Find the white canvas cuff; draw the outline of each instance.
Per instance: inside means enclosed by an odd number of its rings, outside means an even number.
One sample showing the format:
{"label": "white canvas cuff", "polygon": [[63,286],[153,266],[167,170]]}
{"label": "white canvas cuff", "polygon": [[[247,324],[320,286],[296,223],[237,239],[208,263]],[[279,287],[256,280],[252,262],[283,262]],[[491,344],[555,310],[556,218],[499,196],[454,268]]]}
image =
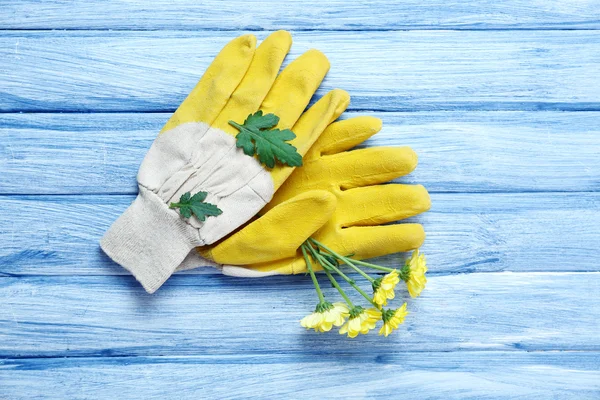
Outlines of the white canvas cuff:
{"label": "white canvas cuff", "polygon": [[205,244],[200,239],[198,229],[191,226],[174,210],[169,209],[163,200],[152,192],[140,186],[139,195],[124,213],[119,217],[102,238],[100,244],[104,252],[112,259],[133,274],[147,292],[152,293],[158,289],[172,274],[194,247]]}

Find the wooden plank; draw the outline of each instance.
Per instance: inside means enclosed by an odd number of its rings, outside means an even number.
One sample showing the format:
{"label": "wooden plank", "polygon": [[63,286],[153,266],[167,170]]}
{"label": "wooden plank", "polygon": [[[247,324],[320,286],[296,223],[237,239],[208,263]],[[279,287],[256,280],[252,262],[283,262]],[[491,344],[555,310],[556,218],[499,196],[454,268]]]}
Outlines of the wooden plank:
{"label": "wooden plank", "polygon": [[74,399],[103,398],[171,398],[176,393],[177,399],[219,398],[238,399],[261,398],[283,398],[372,399],[397,393],[408,398],[431,399],[550,399],[597,399],[600,395],[600,368],[597,352],[496,352],[439,353],[416,352],[387,356],[366,355],[363,359],[344,354],[294,355],[269,354],[266,358],[250,355],[232,359],[228,357],[158,357],[0,360],[0,393],[13,400],[39,398],[51,393],[53,398]]}
{"label": "wooden plank", "polygon": [[[0,358],[189,355],[216,356],[298,354],[306,356],[343,354],[347,357],[370,358],[385,357],[406,352],[482,350],[520,351],[559,350],[600,351],[600,310],[598,296],[592,295],[600,290],[600,273],[478,273],[430,277],[427,290],[418,299],[408,300],[410,313],[402,327],[386,339],[373,334],[350,340],[334,331],[324,335],[306,331],[298,324],[301,318],[314,310],[317,299],[310,278],[305,276],[284,276],[261,279],[244,279],[213,275],[177,276],[154,295],[147,295],[132,277],[115,276],[81,277],[42,277],[0,278]],[[327,286],[324,293],[333,300],[340,299],[333,288]],[[400,288],[398,296],[403,299],[407,292]],[[365,279],[356,281],[367,290]],[[360,305],[359,296],[349,292]]]}
{"label": "wooden plank", "polygon": [[113,0],[103,1],[101,8],[92,2],[81,0],[67,2],[53,1],[38,2],[34,0],[4,0],[0,23],[1,29],[150,29],[236,30],[240,29],[261,30],[292,29],[363,30],[402,29],[553,29],[598,28],[600,4],[597,0],[586,1],[566,0],[508,0],[503,2],[479,1],[445,2],[439,1],[423,3],[417,0],[394,2],[383,0],[374,0],[351,2],[340,0],[320,1],[316,0],[288,1],[284,3],[274,0],[235,0],[224,2],[213,0],[199,2],[191,0],[172,2],[164,0]]}
{"label": "wooden plank", "polygon": [[[376,112],[347,113],[344,118],[359,115],[375,115],[384,121],[384,130],[364,145],[373,146],[410,145],[419,154],[420,164],[415,172],[400,181],[411,183],[421,183],[433,192],[600,191],[600,156],[599,112],[470,112],[380,113]],[[122,113],[124,114],[0,114],[0,194],[39,194],[136,193],[135,177],[142,159],[169,114]]]}
{"label": "wooden plank", "polygon": [[[318,95],[337,87],[347,90],[353,97],[351,108],[394,111],[473,109],[490,110],[598,110],[600,95],[600,31],[523,31],[518,34],[508,31],[483,32],[429,31],[311,32],[295,32],[295,44],[289,61],[313,46],[322,50],[331,60],[331,70]],[[0,92],[0,112],[20,111],[172,111],[186,96],[215,55],[225,43],[242,32],[59,32],[17,32],[5,31],[0,38],[0,70],[4,71]],[[260,39],[268,33],[259,32]]]}
{"label": "wooden plank", "polygon": [[[600,266],[599,234],[597,228],[600,224],[600,193],[458,194],[432,194],[432,210],[412,221],[423,222],[427,233],[427,239],[422,249],[428,256],[431,273],[486,271],[599,271]],[[133,200],[133,196],[8,196],[0,199],[0,275],[108,275],[126,273],[103,254],[98,245],[99,240],[108,228]],[[395,255],[378,259],[383,265],[395,266],[402,257]]]}

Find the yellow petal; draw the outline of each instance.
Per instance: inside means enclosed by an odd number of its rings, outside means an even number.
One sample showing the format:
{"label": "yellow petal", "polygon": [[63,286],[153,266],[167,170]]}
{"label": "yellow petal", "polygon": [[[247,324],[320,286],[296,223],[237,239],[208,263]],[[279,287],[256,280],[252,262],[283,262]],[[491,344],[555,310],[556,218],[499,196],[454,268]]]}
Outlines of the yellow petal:
{"label": "yellow petal", "polygon": [[333,326],[333,324],[327,321],[323,320],[319,326],[319,330],[322,332],[327,332],[331,330]]}
{"label": "yellow petal", "polygon": [[343,335],[344,334],[348,333],[348,323],[345,324],[340,328],[339,333]]}
{"label": "yellow petal", "polygon": [[379,332],[379,335],[383,335],[386,337],[394,330],[386,323],[381,328]]}

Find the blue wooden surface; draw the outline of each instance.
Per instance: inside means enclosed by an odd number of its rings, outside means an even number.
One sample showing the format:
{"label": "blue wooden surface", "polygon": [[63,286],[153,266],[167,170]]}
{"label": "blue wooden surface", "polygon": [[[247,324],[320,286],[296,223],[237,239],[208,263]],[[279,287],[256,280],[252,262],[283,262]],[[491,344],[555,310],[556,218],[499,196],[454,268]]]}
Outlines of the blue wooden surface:
{"label": "blue wooden surface", "polygon": [[[599,399],[600,391],[600,0],[529,0],[442,2],[372,0],[359,2],[310,0],[283,2],[272,0],[192,1],[139,0],[71,1],[1,0],[0,9],[0,399],[197,398],[422,398]],[[279,27],[292,30],[295,42],[290,59],[313,46],[327,53],[333,66],[319,93],[339,86],[353,96],[349,115],[376,115],[384,120],[384,130],[365,145],[411,145],[421,157],[417,171],[400,181],[424,184],[432,193],[432,211],[415,219],[425,224],[431,278],[423,297],[409,302],[411,313],[402,329],[386,340],[372,335],[350,341],[336,334],[320,335],[303,331],[297,321],[314,307],[315,297],[305,276],[248,280],[223,277],[207,267],[177,275],[152,297],[100,251],[97,240],[134,197],[136,169],[158,130],[188,92],[221,46],[239,33],[253,31],[260,39]],[[396,257],[383,257],[380,263],[394,265]]]}

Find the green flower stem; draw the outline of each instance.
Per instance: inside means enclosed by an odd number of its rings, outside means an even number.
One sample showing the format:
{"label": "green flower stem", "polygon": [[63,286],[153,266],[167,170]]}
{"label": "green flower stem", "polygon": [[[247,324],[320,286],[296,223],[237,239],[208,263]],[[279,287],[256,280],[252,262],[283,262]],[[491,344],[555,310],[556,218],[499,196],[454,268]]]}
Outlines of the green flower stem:
{"label": "green flower stem", "polygon": [[342,288],[340,287],[338,283],[335,279],[327,269],[324,269],[324,271],[327,276],[331,282],[333,286],[337,289],[340,294],[344,299],[351,309],[354,308],[354,305]]}
{"label": "green flower stem", "polygon": [[372,283],[376,280],[354,265],[353,262],[356,261],[340,255],[321,243],[311,238],[308,239],[318,246],[323,248],[333,256],[341,260]]}
{"label": "green flower stem", "polygon": [[311,263],[304,247],[303,245],[302,248],[302,252],[306,263],[307,269],[309,272],[319,298],[320,302],[321,303],[325,302],[324,296],[320,288],[318,281],[314,272],[312,268],[312,264]]}
{"label": "green flower stem", "polygon": [[[355,282],[340,270],[321,255],[316,252],[308,243],[307,246],[310,250],[312,255],[321,263],[325,271],[328,267],[338,274],[349,284],[356,290],[368,301],[377,308],[379,307],[368,294],[364,292],[361,288],[357,286]],[[303,249],[304,252],[304,246]]]}
{"label": "green flower stem", "polygon": [[352,262],[356,264],[364,266],[378,270],[386,272],[391,272],[395,270],[396,269],[381,266],[369,263],[363,261],[357,260],[352,259]]}
{"label": "green flower stem", "polygon": [[345,280],[356,290],[368,301],[376,307],[378,308],[379,307],[368,294],[358,287],[354,281],[347,277],[336,267],[332,267],[332,269],[339,274],[344,278],[345,276]]}
{"label": "green flower stem", "polygon": [[349,281],[355,282],[332,264],[324,257],[320,254],[309,244],[306,244],[307,247],[311,253],[312,257],[317,261],[323,266],[324,270],[328,268],[334,269],[343,279],[349,282],[351,282]]}
{"label": "green flower stem", "polygon": [[353,269],[365,278],[370,282],[372,283],[376,280],[375,279],[371,277],[359,268],[357,267],[351,262],[346,258],[341,258],[342,261]]}

